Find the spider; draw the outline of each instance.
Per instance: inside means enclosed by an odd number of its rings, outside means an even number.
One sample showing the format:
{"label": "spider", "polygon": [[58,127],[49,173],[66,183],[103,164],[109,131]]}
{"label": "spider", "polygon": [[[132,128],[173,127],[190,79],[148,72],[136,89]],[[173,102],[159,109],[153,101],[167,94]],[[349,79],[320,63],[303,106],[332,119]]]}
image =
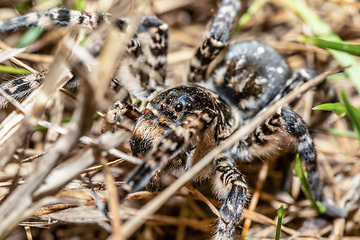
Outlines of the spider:
{"label": "spider", "polygon": [[[155,16],[147,15],[142,17],[136,32],[128,48],[128,53],[121,62],[111,87],[116,90],[127,89],[130,98],[115,103],[107,112],[103,125],[102,131],[116,131],[118,123],[125,117],[131,118],[135,123],[130,143],[133,155],[144,160],[127,178],[120,188],[120,199],[124,200],[128,194],[140,190],[156,177],[160,168],[176,172],[187,171],[204,156],[275,101],[318,74],[314,69],[300,69],[292,74],[290,69],[284,58],[276,51],[267,45],[257,41],[237,42],[227,47],[232,26],[244,6],[240,0],[223,0],[206,38],[191,61],[187,84],[174,87],[166,86],[166,63],[168,31],[167,25]],[[270,117],[251,134],[237,143],[229,150],[214,158],[212,163],[197,174],[195,182],[211,179],[214,192],[222,202],[214,239],[233,239],[244,208],[249,198],[249,189],[244,177],[235,164],[239,160],[265,159],[282,148],[292,147],[303,163],[307,172],[312,197],[327,206],[329,215],[339,215],[339,208],[324,196],[318,172],[315,146],[303,119],[290,108],[295,102],[280,108],[277,113]],[[46,28],[50,26],[70,27],[77,24],[90,29],[96,28],[101,22],[107,22],[111,16],[105,13],[88,13],[65,9],[52,9],[45,11],[26,15],[0,22],[0,31],[9,31],[35,26]],[[17,98],[22,98],[37,87],[43,80],[43,74],[13,80],[0,85],[6,92]],[[210,76],[206,77],[209,65],[222,51],[226,51],[224,59],[217,64]],[[123,31],[128,23],[128,18],[122,18],[112,22]],[[131,98],[146,105],[144,111],[137,110],[139,105],[132,105]],[[74,78],[65,88],[78,88]],[[95,57],[101,49],[94,48],[91,53]]]}

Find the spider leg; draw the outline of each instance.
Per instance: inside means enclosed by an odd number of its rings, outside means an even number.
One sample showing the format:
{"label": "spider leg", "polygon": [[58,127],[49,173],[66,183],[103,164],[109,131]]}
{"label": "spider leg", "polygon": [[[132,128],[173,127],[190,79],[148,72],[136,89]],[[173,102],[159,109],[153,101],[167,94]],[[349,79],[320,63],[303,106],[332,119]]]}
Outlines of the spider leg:
{"label": "spider leg", "polygon": [[[141,101],[145,101],[152,96],[155,89],[164,81],[166,74],[166,60],[168,41],[168,26],[156,17],[152,15],[144,15],[138,27],[137,33],[133,38],[131,43],[128,47],[128,53],[121,62],[119,68],[118,72],[113,83],[112,83],[118,92],[123,87],[128,91],[131,97]],[[138,110],[126,103],[118,101],[108,110],[102,126],[102,132],[111,131],[116,131],[116,123],[122,120],[122,116],[126,115],[136,121],[141,114]]]}
{"label": "spider leg", "polygon": [[[35,73],[10,80],[1,84],[0,87],[3,90],[8,94],[14,98],[18,100],[20,100],[27,96],[41,85],[44,79],[46,72],[38,72],[40,73]],[[6,107],[8,103],[7,99],[5,98],[1,95],[0,98],[0,109]]]}
{"label": "spider leg", "polygon": [[123,201],[128,194],[140,190],[145,186],[156,171],[165,167],[171,160],[190,147],[192,147],[198,143],[200,132],[206,132],[206,129],[216,122],[216,114],[211,110],[205,110],[201,111],[195,111],[184,120],[181,125],[175,127],[165,134],[148,152],[144,153],[144,163],[135,168],[134,170],[125,180],[119,191],[120,199]]}
{"label": "spider leg", "polygon": [[278,150],[278,146],[293,145],[307,173],[311,196],[314,200],[322,202],[327,207],[327,211],[325,213],[331,216],[346,216],[346,213],[330,200],[324,196],[319,175],[317,163],[317,153],[312,139],[305,123],[300,116],[287,107],[282,107],[276,114],[266,120],[265,123],[257,127],[253,133],[248,136],[245,140],[241,141],[231,149],[231,152],[235,158],[251,160],[255,157],[262,158],[269,156]]}
{"label": "spider leg", "polygon": [[[150,15],[142,16],[138,27],[128,46],[127,53],[120,62],[119,69],[112,83],[111,88],[118,92],[121,88],[125,88],[131,95],[135,95],[137,99],[144,100],[150,98],[155,88],[162,84],[165,78],[166,72],[166,63],[168,31],[168,26],[163,22],[154,16]],[[18,30],[37,26],[46,29],[53,27],[71,27],[77,25],[83,28],[94,29],[103,21],[109,22],[110,15],[103,13],[89,13],[61,8],[57,9],[51,9],[39,12],[31,13],[11,19],[0,21],[0,32],[5,31]],[[46,72],[35,73],[3,83],[0,87],[16,99],[22,99],[39,87],[44,79]],[[96,58],[102,51],[106,36],[92,38],[90,33],[86,43],[92,46],[87,50]],[[117,19],[112,23],[123,32],[127,30],[131,17]],[[77,90],[79,86],[79,80],[74,77],[63,88],[72,91]],[[0,107],[5,107],[7,104],[7,100],[0,96]]]}
{"label": "spider leg", "polygon": [[190,72],[188,78],[188,82],[198,82],[205,79],[206,72],[211,61],[218,55],[221,50],[225,48],[229,38],[231,29],[242,6],[240,5],[242,4],[240,0],[223,0],[220,5],[218,12],[211,26],[210,32],[208,34],[202,44],[197,50],[195,56],[191,59],[190,64]]}
{"label": "spider leg", "polygon": [[[303,84],[320,74],[319,72],[313,69],[302,68],[294,72],[290,78],[286,82],[283,88],[272,101],[269,105],[275,102]],[[324,78],[324,81],[315,87],[313,88],[317,93],[317,97],[319,102],[333,102],[337,100],[336,92],[330,86]],[[301,97],[300,95],[289,104],[292,108],[297,102]]]}
{"label": "spider leg", "polygon": [[135,36],[134,37],[132,43],[129,47],[129,55],[125,56],[125,59],[121,60],[120,63],[119,69],[115,77],[128,92],[136,97],[137,99],[144,100],[151,98],[153,92],[164,85],[166,74],[167,53],[168,41],[168,26],[154,15],[144,15],[142,17]]}
{"label": "spider leg", "polygon": [[76,10],[72,10],[64,8],[54,8],[52,9],[30,13],[6,20],[0,21],[0,32],[10,31],[14,31],[28,28],[33,27],[39,27],[45,29],[49,29],[55,27],[73,27],[78,25],[86,29],[95,29],[100,23],[104,21],[108,21],[109,14],[100,12],[90,13],[80,11]]}
{"label": "spider leg", "polygon": [[237,168],[233,159],[222,155],[214,159],[213,164],[215,171],[215,177],[213,180],[213,190],[220,198],[224,200],[222,205],[219,211],[220,216],[219,216],[217,225],[217,229],[213,239],[220,240],[229,239],[233,239],[236,227],[241,218],[241,215],[248,198],[248,186],[243,176]]}
{"label": "spider leg", "polygon": [[325,196],[322,188],[317,165],[317,156],[315,147],[306,125],[299,115],[298,115],[290,109],[284,106],[281,110],[281,115],[284,120],[285,128],[289,135],[293,137],[296,141],[296,151],[306,171],[311,195],[314,200],[319,201],[327,208],[325,214],[330,216],[341,217],[347,217],[347,212],[339,207],[335,202]]}
{"label": "spider leg", "polygon": [[[292,75],[286,82],[282,89],[272,101],[269,106],[299,87],[303,84],[319,75],[319,72],[315,70],[303,68],[296,71]],[[334,103],[339,101],[335,90],[325,78],[321,83],[311,89],[312,95],[312,107],[323,103]],[[308,127],[312,128],[315,126],[321,125],[330,113],[330,112],[313,111],[311,115],[311,118],[307,120]],[[289,105],[293,110],[297,105],[302,96],[302,94],[297,96],[298,97],[291,102],[290,101]]]}
{"label": "spider leg", "polygon": [[[316,70],[310,69],[300,69],[295,72],[294,72],[290,78],[286,81],[285,86],[281,92],[275,97],[274,101],[276,101],[289,93],[311,79],[315,77],[320,74]],[[290,106],[294,106],[300,98],[302,96],[300,96],[294,100],[290,103]]]}
{"label": "spider leg", "polygon": [[[168,25],[153,15],[146,15],[142,21],[138,28],[137,36],[141,44],[144,55],[147,63],[154,72],[150,73],[150,81],[156,81],[154,82],[150,82],[150,87],[154,87],[159,84],[163,84],[166,76],[167,55],[168,45]],[[156,72],[159,76],[154,76]]]}
{"label": "spider leg", "polygon": [[120,123],[123,119],[123,115],[131,119],[135,122],[142,114],[133,105],[127,104],[124,100],[123,102],[119,101],[118,101],[110,107],[110,108],[107,112],[103,121],[102,125],[101,132],[104,133],[108,131],[115,132],[118,128],[116,123]]}
{"label": "spider leg", "polygon": [[[0,88],[10,95],[12,97],[16,99],[21,101],[39,87],[40,87],[46,76],[47,70],[39,72],[33,73],[7,81],[1,84]],[[78,79],[72,78],[62,87],[71,92],[75,92],[78,88],[80,83]],[[8,100],[2,96],[0,96],[0,109],[5,108],[8,104]]]}

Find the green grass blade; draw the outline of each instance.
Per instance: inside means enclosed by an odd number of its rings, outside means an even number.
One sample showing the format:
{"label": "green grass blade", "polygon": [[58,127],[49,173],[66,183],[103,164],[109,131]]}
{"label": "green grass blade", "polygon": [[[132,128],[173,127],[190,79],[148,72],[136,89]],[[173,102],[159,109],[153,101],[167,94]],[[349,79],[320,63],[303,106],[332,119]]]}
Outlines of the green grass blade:
{"label": "green grass blade", "polygon": [[[321,38],[325,40],[338,42],[342,42],[341,38],[338,35],[334,34],[330,27],[311,9],[302,1],[296,0],[277,0],[284,5],[296,12],[303,20],[306,23],[310,26],[314,34]],[[359,71],[360,73],[360,68],[356,59],[351,55],[345,52],[340,51],[336,50],[328,49],[328,50],[342,67],[346,67],[345,72],[349,77],[357,90],[360,94],[360,78]]]}
{"label": "green grass blade", "polygon": [[278,210],[277,214],[278,216],[277,226],[276,231],[275,240],[279,240],[280,239],[281,227],[283,215],[283,209],[284,211],[283,203]]}
{"label": "green grass blade", "polygon": [[342,130],[337,129],[333,128],[328,128],[326,129],[330,134],[334,135],[347,137],[352,138],[358,138],[358,136],[355,132]]}
{"label": "green grass blade", "polygon": [[30,74],[30,72],[25,69],[19,68],[11,67],[0,65],[0,72],[5,72],[15,74]]}
{"label": "green grass blade", "polygon": [[36,27],[35,27],[26,31],[24,34],[20,39],[20,40],[16,46],[16,48],[22,48],[27,46],[31,44],[37,40],[42,34],[44,31],[43,29]]}
{"label": "green grass blade", "polygon": [[75,9],[80,11],[84,11],[85,5],[85,0],[76,0],[75,3]]}
{"label": "green grass blade", "polygon": [[323,104],[313,107],[313,110],[318,110],[331,111],[338,115],[338,116],[343,117],[347,114],[347,110],[344,104],[342,103],[326,103],[324,104]]}
{"label": "green grass blade", "polygon": [[238,24],[234,32],[238,32],[255,14],[269,1],[267,0],[255,0],[252,5],[248,8],[247,12],[239,19]]}
{"label": "green grass blade", "polygon": [[309,36],[303,36],[303,40],[308,43],[310,43],[319,47],[324,48],[342,51],[356,56],[360,56],[360,45],[344,43],[342,42],[330,41],[317,38]]}
{"label": "green grass blade", "polygon": [[[320,110],[331,111],[340,116],[341,117],[342,117],[348,114],[348,109],[345,104],[341,103],[326,103],[314,107],[313,110]],[[356,108],[350,104],[348,107],[351,108],[354,115],[357,120],[360,121],[360,111]]]}
{"label": "green grass blade", "polygon": [[344,102],[348,115],[349,118],[352,124],[352,125],[356,132],[359,140],[360,140],[360,120],[359,115],[360,117],[360,111],[351,105],[351,104],[345,92],[343,91],[341,91],[341,96]]}
{"label": "green grass blade", "polygon": [[326,207],[320,202],[313,199],[311,195],[310,189],[307,176],[305,171],[300,160],[299,155],[297,155],[295,161],[295,170],[296,174],[299,178],[302,184],[302,189],[306,197],[306,198],[310,200],[312,205],[316,210],[320,215],[326,211]]}
{"label": "green grass blade", "polygon": [[30,8],[32,3],[30,2],[32,1],[23,1],[25,2],[20,2],[16,4],[14,4],[15,9],[21,14],[22,13],[26,11]]}

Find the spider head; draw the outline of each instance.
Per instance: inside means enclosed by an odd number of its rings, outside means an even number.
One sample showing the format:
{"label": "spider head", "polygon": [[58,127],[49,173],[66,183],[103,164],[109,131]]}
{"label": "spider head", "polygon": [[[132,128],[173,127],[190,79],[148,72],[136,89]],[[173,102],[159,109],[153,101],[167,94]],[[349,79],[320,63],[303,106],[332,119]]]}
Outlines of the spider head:
{"label": "spider head", "polygon": [[187,117],[196,111],[202,111],[208,109],[216,110],[212,95],[213,93],[198,86],[180,86],[166,90],[158,94],[147,106],[147,108],[142,116],[137,120],[130,143],[134,155],[141,157],[141,155],[150,150],[165,134],[181,124]]}
{"label": "spider head", "polygon": [[169,121],[176,125],[180,125],[185,118],[195,111],[200,110],[208,109],[209,108],[214,110],[214,105],[211,96],[210,92],[198,86],[179,86],[162,92],[155,98],[151,102],[151,107],[153,111],[157,112],[160,118],[164,118]]}

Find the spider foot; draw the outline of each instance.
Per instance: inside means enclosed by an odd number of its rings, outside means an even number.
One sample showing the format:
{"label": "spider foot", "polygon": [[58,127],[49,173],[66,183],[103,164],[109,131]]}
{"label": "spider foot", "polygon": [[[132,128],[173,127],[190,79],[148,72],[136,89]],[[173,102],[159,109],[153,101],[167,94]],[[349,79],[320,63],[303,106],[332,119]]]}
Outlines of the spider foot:
{"label": "spider foot", "polygon": [[217,195],[224,200],[223,204],[219,211],[219,215],[216,232],[214,239],[219,240],[232,239],[234,238],[236,226],[240,220],[243,209],[247,201],[248,197],[248,187],[246,182],[243,176],[240,172],[236,167],[233,160],[225,156],[221,155],[214,160],[213,164],[215,168],[216,172],[216,176],[214,180],[214,190]]}
{"label": "spider foot", "polygon": [[284,126],[289,135],[293,137],[296,143],[296,151],[307,173],[308,180],[310,191],[312,198],[316,201],[320,201],[327,209],[324,214],[333,217],[347,217],[347,212],[339,207],[338,205],[324,195],[319,175],[317,164],[317,155],[315,147],[306,125],[302,118],[294,112],[287,107],[283,107],[281,110],[281,116],[284,121]]}
{"label": "spider foot", "polygon": [[135,121],[142,115],[135,107],[124,102],[117,101],[115,104],[113,104],[106,114],[102,124],[101,132],[104,133],[108,131],[115,132],[118,128],[117,124],[119,123],[123,120],[123,116],[125,116],[134,121]]}

